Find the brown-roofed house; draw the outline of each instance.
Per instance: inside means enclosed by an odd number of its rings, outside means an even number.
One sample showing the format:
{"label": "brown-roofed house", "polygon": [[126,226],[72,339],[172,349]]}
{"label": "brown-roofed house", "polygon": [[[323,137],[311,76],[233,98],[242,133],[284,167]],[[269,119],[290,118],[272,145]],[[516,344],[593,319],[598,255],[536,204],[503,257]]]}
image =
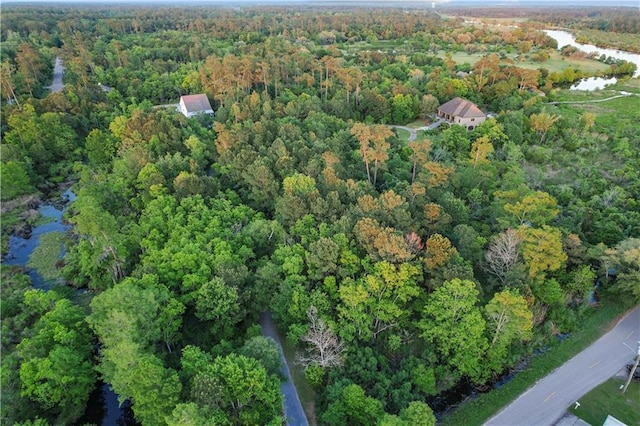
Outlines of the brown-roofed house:
{"label": "brown-roofed house", "polygon": [[205,94],[197,94],[193,95],[186,95],[181,97],[179,105],[179,111],[188,118],[200,114],[206,114],[213,115],[214,112],[208,99]]}
{"label": "brown-roofed house", "polygon": [[460,125],[465,127],[469,130],[472,130],[486,120],[486,116],[473,102],[457,97],[440,106],[438,109],[438,116],[450,123]]}

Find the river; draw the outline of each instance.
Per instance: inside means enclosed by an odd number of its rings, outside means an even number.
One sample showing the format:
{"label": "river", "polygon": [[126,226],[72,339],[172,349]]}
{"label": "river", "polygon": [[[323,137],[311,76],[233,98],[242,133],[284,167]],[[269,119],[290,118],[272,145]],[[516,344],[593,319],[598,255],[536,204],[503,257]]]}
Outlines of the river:
{"label": "river", "polygon": [[[29,238],[10,236],[8,253],[3,263],[9,265],[23,266],[30,277],[34,288],[49,290],[53,284],[44,280],[37,271],[26,266],[34,250],[39,244],[40,236],[52,232],[66,232],[72,227],[63,222],[63,216],[69,204],[75,200],[77,196],[68,188],[62,194],[60,202],[41,204],[38,210],[41,215],[52,220],[39,226],[34,227]],[[99,424],[103,426],[130,425],[136,425],[131,409],[128,404],[119,405],[117,396],[108,385],[98,382],[88,401],[84,416],[76,424]],[[64,255],[62,246],[60,256]]]}
{"label": "river", "polygon": [[599,47],[589,44],[577,43],[574,35],[569,32],[561,30],[543,30],[547,35],[557,41],[558,47],[559,49],[566,45],[570,45],[575,47],[586,53],[592,53],[596,52],[600,55],[604,54],[605,56],[628,61],[636,64],[637,68],[633,76],[634,77],[640,77],[640,54],[606,48]]}

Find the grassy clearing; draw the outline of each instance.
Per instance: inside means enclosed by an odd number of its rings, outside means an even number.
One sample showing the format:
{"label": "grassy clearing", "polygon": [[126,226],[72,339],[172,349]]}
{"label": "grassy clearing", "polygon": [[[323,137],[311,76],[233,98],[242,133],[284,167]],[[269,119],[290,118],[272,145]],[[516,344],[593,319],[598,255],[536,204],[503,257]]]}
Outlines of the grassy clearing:
{"label": "grassy clearing", "polygon": [[39,244],[34,250],[27,264],[29,268],[36,269],[45,281],[57,281],[61,279],[61,274],[57,264],[60,260],[60,256],[62,252],[64,234],[61,232],[51,232],[40,236]]}
{"label": "grassy clearing", "polygon": [[[590,74],[598,74],[604,72],[609,66],[598,61],[589,59],[582,59],[568,58],[561,56],[559,52],[553,51],[547,61],[543,62],[536,62],[526,59],[515,63],[516,66],[528,69],[535,69],[544,68],[552,72],[560,72],[567,68],[578,68]],[[486,53],[449,52],[453,60],[458,64],[468,63],[472,65],[488,53]],[[439,51],[438,56],[444,58],[446,51]],[[501,63],[506,64],[511,61],[502,60]],[[512,54],[509,59],[513,58]]]}
{"label": "grassy clearing", "polygon": [[627,79],[623,82],[619,82],[614,86],[616,89],[633,93],[640,93],[640,78],[630,78],[628,79]]}
{"label": "grassy clearing", "polygon": [[416,120],[407,124],[406,127],[412,128],[413,129],[417,129],[425,126],[429,124],[428,123],[426,120],[422,119],[417,119],[419,120]]}
{"label": "grassy clearing", "polygon": [[571,337],[560,343],[554,344],[549,351],[532,359],[526,370],[518,374],[512,381],[500,388],[479,396],[472,400],[464,403],[452,413],[443,419],[443,424],[452,426],[463,425],[467,426],[480,425],[542,378],[587,347],[613,326],[614,322],[624,311],[623,307],[616,305],[603,305],[581,323],[581,329],[573,333]]}
{"label": "grassy clearing", "polygon": [[563,90],[555,92],[556,99],[553,100],[558,101],[563,101],[561,102],[572,101],[579,102],[596,100],[610,98],[610,97],[620,95],[620,93],[616,90],[612,90],[607,88],[607,89],[592,91]]}
{"label": "grassy clearing", "polygon": [[317,425],[315,407],[316,393],[306,378],[303,366],[296,362],[296,351],[295,347],[291,345],[283,338],[281,338],[282,348],[295,386],[302,405],[310,425]]}
{"label": "grassy clearing", "polygon": [[634,380],[632,382],[624,395],[619,388],[625,383],[625,379],[618,377],[614,377],[600,385],[579,399],[580,407],[576,410],[573,405],[569,409],[570,412],[592,425],[600,425],[604,423],[607,415],[611,415],[624,423],[628,425],[640,425],[640,380]]}
{"label": "grassy clearing", "polygon": [[399,139],[403,141],[407,141],[410,136],[410,132],[404,129],[400,128],[394,128],[394,130],[397,134]]}

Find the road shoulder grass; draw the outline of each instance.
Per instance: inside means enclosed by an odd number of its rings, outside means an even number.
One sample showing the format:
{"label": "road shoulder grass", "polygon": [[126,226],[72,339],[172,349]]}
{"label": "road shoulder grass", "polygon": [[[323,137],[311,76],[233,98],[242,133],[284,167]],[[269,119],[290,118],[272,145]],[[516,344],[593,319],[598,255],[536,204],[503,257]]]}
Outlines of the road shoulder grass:
{"label": "road shoulder grass", "polygon": [[618,305],[602,305],[590,316],[583,321],[581,329],[576,331],[568,338],[553,345],[546,353],[532,358],[527,368],[522,372],[516,375],[514,379],[500,388],[484,394],[463,403],[453,412],[443,418],[442,424],[454,426],[461,425],[469,426],[481,425],[537,382],[587,347],[610,329],[626,309]]}
{"label": "road shoulder grass", "polygon": [[625,384],[626,380],[621,377],[613,377],[592,390],[588,393],[579,399],[580,405],[577,409],[572,405],[568,411],[592,425],[602,425],[609,414],[627,425],[640,425],[640,380],[634,379],[624,395],[620,389]]}

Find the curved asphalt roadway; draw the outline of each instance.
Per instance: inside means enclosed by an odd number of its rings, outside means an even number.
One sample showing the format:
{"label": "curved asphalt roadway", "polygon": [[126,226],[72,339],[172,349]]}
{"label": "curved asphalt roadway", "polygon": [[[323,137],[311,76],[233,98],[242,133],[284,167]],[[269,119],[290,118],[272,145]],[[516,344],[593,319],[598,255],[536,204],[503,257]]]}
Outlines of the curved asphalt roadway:
{"label": "curved asphalt roadway", "polygon": [[565,414],[567,409],[593,388],[611,377],[633,360],[640,340],[640,305],[630,312],[612,329],[586,349],[534,385],[508,406],[487,422],[484,426],[552,426]]}
{"label": "curved asphalt roadway", "polygon": [[438,119],[437,121],[427,126],[416,128],[411,128],[406,126],[398,125],[389,125],[389,127],[403,129],[409,132],[408,141],[412,141],[416,139],[417,135],[417,131],[421,131],[432,130],[440,126],[444,121],[443,119]]}
{"label": "curved asphalt roadway", "polygon": [[286,424],[290,426],[308,426],[308,422],[295,387],[291,378],[290,372],[283,353],[278,333],[270,313],[264,311],[260,316],[260,324],[262,328],[262,334],[272,338],[277,342],[282,361],[282,365],[281,369],[286,381],[281,382],[281,392],[283,396],[283,405],[285,416]]}

